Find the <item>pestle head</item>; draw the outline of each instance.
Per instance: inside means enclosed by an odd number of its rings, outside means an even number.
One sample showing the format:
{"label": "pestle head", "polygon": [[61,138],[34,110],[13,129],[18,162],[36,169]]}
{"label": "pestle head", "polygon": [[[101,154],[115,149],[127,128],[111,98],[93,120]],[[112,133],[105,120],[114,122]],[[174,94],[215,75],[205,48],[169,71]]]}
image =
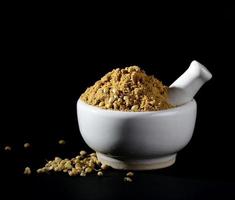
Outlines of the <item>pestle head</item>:
{"label": "pestle head", "polygon": [[195,60],[193,61],[192,61],[189,68],[195,72],[193,73],[198,73],[198,75],[201,79],[205,81],[204,83],[212,78],[212,75],[206,67],[200,63]]}
{"label": "pestle head", "polygon": [[169,103],[170,103],[176,106],[182,105],[192,100],[195,95],[204,83],[211,79],[212,75],[207,68],[198,62],[194,60],[195,61],[192,61],[188,69],[174,82],[170,85],[169,90]]}

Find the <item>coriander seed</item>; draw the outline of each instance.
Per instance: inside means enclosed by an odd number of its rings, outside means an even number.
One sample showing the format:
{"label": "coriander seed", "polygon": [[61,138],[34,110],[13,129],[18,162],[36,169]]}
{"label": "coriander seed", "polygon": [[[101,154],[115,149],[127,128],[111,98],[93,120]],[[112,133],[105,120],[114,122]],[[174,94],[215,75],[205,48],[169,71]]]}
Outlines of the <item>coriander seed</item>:
{"label": "coriander seed", "polygon": [[82,156],[84,156],[88,153],[86,151],[82,150],[81,149],[80,154]]}
{"label": "coriander seed", "polygon": [[65,140],[61,139],[57,142],[61,145],[64,145],[66,143]]}
{"label": "coriander seed", "polygon": [[32,146],[29,144],[31,143],[24,143],[24,148],[27,149]]}
{"label": "coriander seed", "polygon": [[132,182],[133,180],[129,177],[124,177],[124,181],[127,182]]}
{"label": "coriander seed", "polygon": [[100,170],[97,174],[97,176],[103,176],[103,172],[101,171]]}
{"label": "coriander seed", "polygon": [[25,167],[24,172],[25,175],[30,175],[31,174],[31,170],[30,167]]}
{"label": "coriander seed", "polygon": [[11,146],[7,146],[9,145],[5,146],[4,150],[7,151],[11,151],[12,150]]}
{"label": "coriander seed", "polygon": [[134,173],[133,172],[129,172],[125,175],[128,177],[134,176]]}

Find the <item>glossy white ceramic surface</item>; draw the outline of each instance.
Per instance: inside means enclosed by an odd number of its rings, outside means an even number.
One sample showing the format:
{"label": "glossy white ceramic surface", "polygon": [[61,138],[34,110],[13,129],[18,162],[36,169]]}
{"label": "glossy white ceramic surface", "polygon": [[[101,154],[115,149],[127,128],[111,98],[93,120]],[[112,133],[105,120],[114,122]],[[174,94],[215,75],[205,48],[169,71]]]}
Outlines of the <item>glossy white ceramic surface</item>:
{"label": "glossy white ceramic surface", "polygon": [[[161,166],[161,160],[168,157],[173,165],[176,153],[188,144],[192,136],[195,124],[197,106],[195,100],[193,100],[181,106],[163,111],[141,112],[126,112],[101,109],[87,104],[81,100],[78,100],[77,105],[77,112],[80,132],[88,146],[98,153],[101,160],[115,168],[122,169],[136,169],[140,170],[145,169],[154,169],[169,166],[169,163],[165,165]],[[147,165],[148,161],[152,162],[155,161],[156,165],[153,163],[148,167],[143,167]]]}
{"label": "glossy white ceramic surface", "polygon": [[190,101],[194,98],[195,95],[202,86],[203,85],[212,78],[212,75],[207,68],[198,62],[194,60],[195,61],[192,61],[189,67],[175,82],[171,84],[168,91],[169,93],[169,102],[174,105],[182,105]]}

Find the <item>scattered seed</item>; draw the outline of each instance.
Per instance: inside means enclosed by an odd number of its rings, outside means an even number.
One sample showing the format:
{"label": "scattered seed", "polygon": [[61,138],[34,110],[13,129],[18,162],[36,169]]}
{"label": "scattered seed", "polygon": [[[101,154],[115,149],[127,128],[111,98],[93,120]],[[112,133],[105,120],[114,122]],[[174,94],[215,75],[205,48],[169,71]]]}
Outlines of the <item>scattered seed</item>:
{"label": "scattered seed", "polygon": [[56,162],[60,162],[62,159],[59,157],[55,157],[54,161]]}
{"label": "scattered seed", "polygon": [[4,150],[7,151],[11,151],[13,149],[9,146],[5,146]]}
{"label": "scattered seed", "polygon": [[64,166],[66,169],[72,169],[73,168],[71,164],[71,161],[67,161]]}
{"label": "scattered seed", "polygon": [[83,156],[87,154],[87,152],[83,150],[81,152],[80,150],[80,155]]}
{"label": "scattered seed", "polygon": [[69,176],[74,176],[74,175],[72,171],[68,171]]}
{"label": "scattered seed", "polygon": [[133,180],[129,177],[124,177],[124,181],[127,182],[132,182]]}
{"label": "scattered seed", "polygon": [[128,177],[130,177],[134,176],[134,173],[133,172],[129,172],[125,175]]}
{"label": "scattered seed", "polygon": [[81,170],[81,165],[78,163],[75,164],[75,169],[80,170]]}
{"label": "scattered seed", "polygon": [[78,172],[74,167],[73,169],[68,171],[69,176],[75,176],[79,173]]}
{"label": "scattered seed", "polygon": [[30,167],[25,167],[24,172],[25,175],[30,175],[31,174],[31,170]]}
{"label": "scattered seed", "polygon": [[[54,160],[52,160],[48,161],[45,165],[45,167],[37,169],[37,173],[45,173],[53,171],[56,172],[62,172],[66,173],[70,176],[86,176],[91,173],[95,172],[97,176],[102,176],[104,175],[102,170],[105,170],[109,168],[109,166],[105,164],[101,164],[97,157],[96,153],[87,154],[87,152],[83,150],[82,150],[79,155],[73,158],[69,159],[67,158],[63,159],[59,157],[55,157]],[[126,173],[126,177],[125,175],[124,180],[126,182],[132,182],[133,180],[129,177],[134,177],[134,173],[130,171],[130,172]],[[31,172],[30,168],[26,167],[25,170],[24,174],[30,174]]]}
{"label": "scattered seed", "polygon": [[59,163],[58,167],[60,171],[63,169],[64,165],[63,163]]}
{"label": "scattered seed", "polygon": [[61,145],[64,145],[66,143],[65,140],[62,139],[57,142]]}
{"label": "scattered seed", "polygon": [[24,143],[24,148],[26,149],[30,147],[31,147],[30,143]]}
{"label": "scattered seed", "polygon": [[59,171],[59,167],[54,167],[54,171],[56,172]]}
{"label": "scattered seed", "polygon": [[[69,176],[74,176],[78,175],[82,176],[86,176],[86,174],[91,173],[94,171],[97,171],[96,168],[100,169],[101,167],[101,165],[97,158],[97,157],[96,153],[87,154],[87,152],[83,150],[81,152],[80,150],[80,155],[70,159],[63,159],[59,157],[55,157],[54,160],[52,160],[48,161],[45,165],[44,170],[42,170],[43,168],[37,170],[37,173],[42,173],[51,171],[58,172],[63,171],[61,172],[68,173]],[[105,165],[102,167],[105,169],[108,167]]]}
{"label": "scattered seed", "polygon": [[86,173],[85,172],[81,172],[80,175],[81,176],[86,176]]}
{"label": "scattered seed", "polygon": [[103,172],[99,171],[98,170],[97,176],[103,176]]}

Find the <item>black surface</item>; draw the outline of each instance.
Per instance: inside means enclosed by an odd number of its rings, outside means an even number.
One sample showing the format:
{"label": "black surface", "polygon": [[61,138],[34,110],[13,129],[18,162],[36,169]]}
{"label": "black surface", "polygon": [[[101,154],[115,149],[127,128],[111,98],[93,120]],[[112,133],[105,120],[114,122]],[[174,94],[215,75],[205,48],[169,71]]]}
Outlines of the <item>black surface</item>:
{"label": "black surface", "polygon": [[[15,146],[11,152],[2,153],[1,157],[6,162],[1,165],[1,172],[0,174],[2,178],[1,182],[3,186],[2,195],[6,195],[10,199],[16,196],[28,199],[39,199],[56,198],[61,199],[65,198],[74,199],[127,199],[131,198],[166,199],[209,199],[213,198],[224,199],[234,199],[235,195],[234,189],[235,185],[232,174],[224,173],[223,168],[221,169],[217,166],[203,158],[197,158],[193,152],[188,147],[178,154],[177,161],[174,165],[168,168],[152,171],[135,172],[132,183],[127,183],[123,181],[126,171],[111,170],[106,171],[103,177],[98,177],[94,174],[86,177],[70,177],[64,174],[46,174],[40,175],[36,174],[35,169],[42,166],[46,161],[45,157],[49,159],[59,155],[65,157],[71,157],[77,154],[80,148],[68,141],[66,145],[62,146],[52,142],[47,148],[44,143],[39,147],[33,145],[31,149],[25,150],[19,146]],[[25,176],[22,173],[25,166],[30,166],[33,170],[32,176]]]}
{"label": "black surface", "polygon": [[[232,68],[234,67],[233,57],[234,37],[233,30],[234,18],[233,7],[229,5],[220,5],[207,7],[203,5],[183,7],[179,10],[174,7],[142,7],[138,9],[116,6],[105,11],[89,9],[86,14],[76,11],[78,16],[74,17],[72,11],[67,17],[49,12],[47,16],[37,12],[29,15],[20,14],[16,16],[9,14],[3,19],[1,73],[1,115],[3,120],[1,124],[0,145],[1,164],[0,166],[1,192],[10,199],[16,196],[32,199],[52,198],[57,199],[67,198],[74,199],[117,199],[137,197],[155,199],[235,199],[235,166],[233,162],[234,152],[233,117],[228,115],[234,111],[232,94],[233,76]],[[81,148],[91,151],[84,143],[79,133],[76,116],[76,102],[82,92],[107,72],[116,67],[132,65],[139,65],[149,74],[153,74],[168,85],[187,69],[190,63],[194,58],[205,65],[213,73],[213,79],[204,86],[196,96],[198,107],[197,121],[193,137],[189,145],[178,154],[176,164],[169,168],[155,171],[136,173],[134,182],[130,184],[123,183],[124,172],[111,171],[101,178],[95,176],[87,177],[69,177],[62,175],[51,175],[39,176],[34,174],[28,177],[22,175],[23,168],[28,165],[35,169],[43,165],[46,160],[58,155],[63,157],[76,155]],[[32,143],[32,149],[25,151],[22,146],[25,141]],[[57,140],[63,138],[68,142],[64,147],[58,146]],[[4,152],[3,147],[9,143],[12,147],[12,152]]]}

